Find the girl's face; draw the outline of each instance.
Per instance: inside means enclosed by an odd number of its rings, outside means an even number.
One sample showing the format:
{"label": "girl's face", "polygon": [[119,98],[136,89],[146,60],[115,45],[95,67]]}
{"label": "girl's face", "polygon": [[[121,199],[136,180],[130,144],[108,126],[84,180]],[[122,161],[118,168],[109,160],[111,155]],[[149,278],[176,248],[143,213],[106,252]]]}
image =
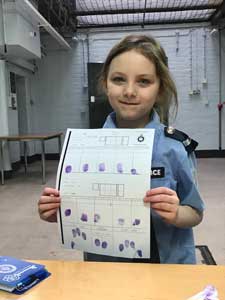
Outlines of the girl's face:
{"label": "girl's face", "polygon": [[155,65],[147,58],[134,50],[125,52],[115,57],[111,62],[109,69],[107,80],[107,94],[110,103],[113,109],[116,113],[117,126],[121,128],[143,128],[149,121],[149,117],[150,113],[159,93],[160,81],[156,74]]}

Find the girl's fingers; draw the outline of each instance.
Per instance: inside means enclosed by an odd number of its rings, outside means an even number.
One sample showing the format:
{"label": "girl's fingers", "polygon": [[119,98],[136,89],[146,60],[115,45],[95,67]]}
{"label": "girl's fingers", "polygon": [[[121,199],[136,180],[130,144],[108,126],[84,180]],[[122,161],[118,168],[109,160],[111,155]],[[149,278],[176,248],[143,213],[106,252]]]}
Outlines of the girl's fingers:
{"label": "girl's fingers", "polygon": [[60,197],[48,196],[41,196],[40,201],[39,199],[39,204],[55,203],[59,203],[61,202],[61,198]]}
{"label": "girl's fingers", "polygon": [[50,204],[44,204],[39,206],[39,213],[42,214],[49,211],[53,210],[57,210],[60,206],[60,203],[54,203]]}
{"label": "girl's fingers", "polygon": [[46,188],[45,187],[42,195],[44,196],[48,196],[52,195],[53,196],[57,196],[55,197],[59,196],[59,191],[55,189],[47,187]]}
{"label": "girl's fingers", "polygon": [[173,213],[177,211],[177,205],[167,204],[169,203],[164,203],[160,202],[162,203],[155,203],[151,204],[151,208],[155,210],[157,210],[163,212],[168,212]]}
{"label": "girl's fingers", "polygon": [[57,210],[58,209],[52,209],[50,210],[45,212],[41,214],[41,218],[44,220],[46,220],[50,219],[50,217],[54,216],[56,214]]}
{"label": "girl's fingers", "polygon": [[176,217],[176,215],[175,215],[170,212],[161,211],[155,210],[157,214],[161,216],[161,218],[165,220],[165,222],[171,223]]}
{"label": "girl's fingers", "polygon": [[178,203],[179,202],[177,198],[176,197],[168,196],[170,195],[161,194],[159,195],[157,195],[144,197],[144,202],[154,203],[156,202],[160,202],[165,203],[163,202],[174,204],[174,203]]}
{"label": "girl's fingers", "polygon": [[146,196],[151,196],[161,194],[171,195],[171,196],[176,194],[176,192],[175,191],[170,189],[166,187],[160,187],[156,188],[149,190],[146,192]]}

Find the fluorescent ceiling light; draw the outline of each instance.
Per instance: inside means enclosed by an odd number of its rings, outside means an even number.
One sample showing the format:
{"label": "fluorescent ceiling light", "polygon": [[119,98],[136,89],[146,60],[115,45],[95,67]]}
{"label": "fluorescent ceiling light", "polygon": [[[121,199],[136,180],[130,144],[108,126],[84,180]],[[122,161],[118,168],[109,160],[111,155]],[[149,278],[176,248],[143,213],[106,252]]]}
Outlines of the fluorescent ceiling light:
{"label": "fluorescent ceiling light", "polygon": [[66,41],[52,26],[38,11],[28,0],[21,0],[17,1],[18,5],[22,6],[26,11],[39,25],[39,27],[44,27],[47,32],[54,38],[58,41],[61,46],[66,49],[71,49],[70,45],[66,42]]}

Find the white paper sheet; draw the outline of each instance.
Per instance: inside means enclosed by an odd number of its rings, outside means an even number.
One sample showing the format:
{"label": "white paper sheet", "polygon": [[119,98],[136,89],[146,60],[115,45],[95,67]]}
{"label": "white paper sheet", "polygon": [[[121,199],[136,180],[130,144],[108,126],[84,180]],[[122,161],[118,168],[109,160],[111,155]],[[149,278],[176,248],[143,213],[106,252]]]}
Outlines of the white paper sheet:
{"label": "white paper sheet", "polygon": [[150,187],[150,176],[154,130],[155,129],[68,129],[65,139],[58,169],[56,186],[60,191],[62,201],[58,216],[59,225],[62,242],[66,248],[78,249],[87,252],[113,256],[133,258],[150,258],[150,207],[143,202],[144,194]]}

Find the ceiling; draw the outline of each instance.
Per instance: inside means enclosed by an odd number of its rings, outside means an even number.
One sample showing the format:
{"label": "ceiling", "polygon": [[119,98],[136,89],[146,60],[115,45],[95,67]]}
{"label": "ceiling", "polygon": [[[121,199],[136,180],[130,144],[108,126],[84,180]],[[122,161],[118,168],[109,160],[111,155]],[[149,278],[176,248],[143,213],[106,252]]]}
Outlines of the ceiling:
{"label": "ceiling", "polygon": [[214,25],[225,25],[225,0],[140,0],[38,0],[38,8],[41,14],[59,31],[63,34],[63,32],[75,32],[81,29],[104,28],[130,26],[141,26],[142,28],[146,25],[159,24],[171,24],[201,22],[209,21]]}

